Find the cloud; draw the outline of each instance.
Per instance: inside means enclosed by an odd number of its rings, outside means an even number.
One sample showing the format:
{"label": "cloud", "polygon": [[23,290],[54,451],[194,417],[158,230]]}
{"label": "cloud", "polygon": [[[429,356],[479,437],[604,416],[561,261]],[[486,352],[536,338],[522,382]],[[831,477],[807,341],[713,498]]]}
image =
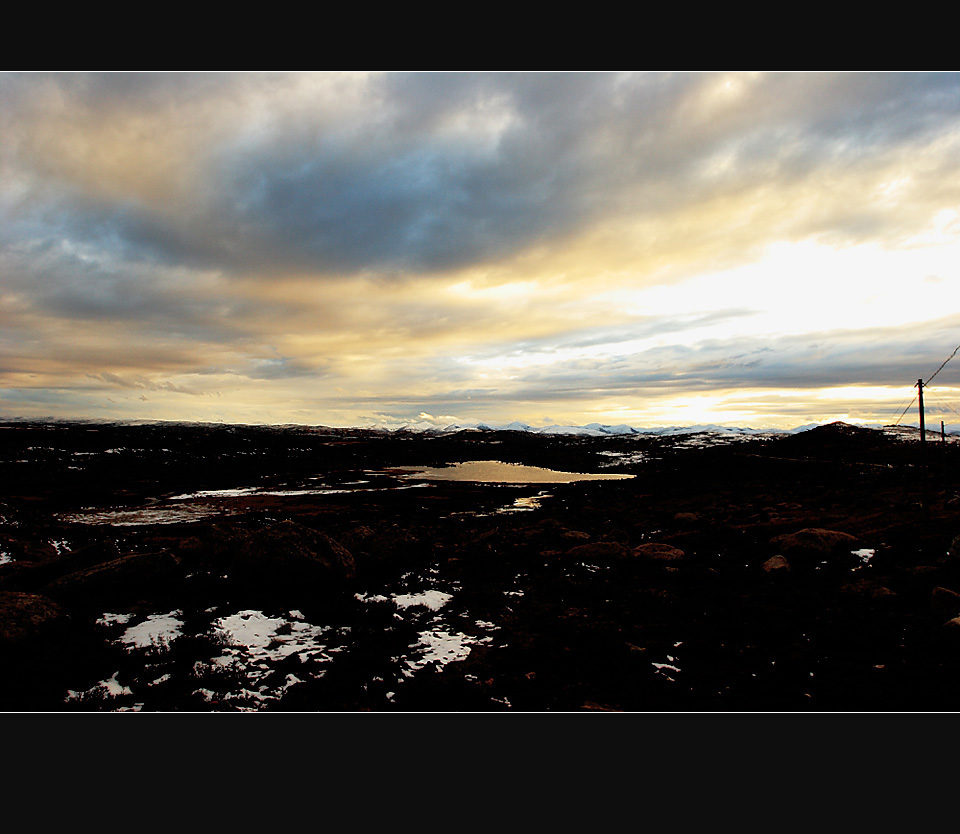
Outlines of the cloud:
{"label": "cloud", "polygon": [[[797,188],[841,169],[848,178],[876,166],[911,143],[933,143],[958,114],[957,79],[951,74],[818,74],[422,73],[340,77],[336,74],[100,74],[6,75],[3,102],[13,137],[10,163],[24,185],[18,208],[37,223],[42,215],[63,236],[166,263],[207,268],[214,263],[231,271],[309,269],[321,274],[437,272],[497,259],[623,218],[643,219],[759,188]],[[874,233],[887,222],[877,210],[851,211],[845,200],[847,234]],[[797,220],[812,231],[818,224],[801,211]]]}
{"label": "cloud", "polygon": [[960,232],[960,76],[954,73],[468,73],[8,73],[0,75],[3,188],[0,195],[0,384],[11,391],[89,391],[96,382],[124,408],[177,408],[200,392],[221,396],[237,415],[280,413],[356,415],[403,405],[411,414],[464,415],[480,407],[522,419],[529,404],[559,416],[599,401],[673,390],[882,385],[921,375],[935,344],[956,345],[956,321],[943,300],[959,288],[955,266]]}

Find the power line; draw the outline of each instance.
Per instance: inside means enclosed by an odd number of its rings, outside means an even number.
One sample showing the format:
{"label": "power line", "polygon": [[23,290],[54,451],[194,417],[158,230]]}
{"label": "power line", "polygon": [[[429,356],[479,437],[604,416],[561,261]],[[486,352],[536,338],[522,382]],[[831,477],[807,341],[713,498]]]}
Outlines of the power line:
{"label": "power line", "polygon": [[929,385],[930,382],[942,369],[957,353],[960,349],[960,344],[954,350],[952,354],[949,356],[926,382],[925,385]]}
{"label": "power line", "polygon": [[[953,406],[946,402],[940,399],[933,393],[934,399],[939,403],[939,405],[957,414],[960,416],[960,412],[957,411]],[[928,393],[932,393],[928,390]]]}
{"label": "power line", "polygon": [[900,421],[906,413],[913,405],[917,400],[917,396],[914,396],[913,400],[911,401],[899,416],[894,424],[894,426],[898,425]]}
{"label": "power line", "polygon": [[943,368],[960,350],[960,345],[958,345],[951,354],[929,378],[925,384],[922,379],[918,379],[917,387],[918,393],[914,399],[901,414],[894,425],[897,425],[907,411],[919,397],[921,399],[920,412],[921,430],[923,426],[923,416],[922,393],[924,388],[928,386],[930,382]]}

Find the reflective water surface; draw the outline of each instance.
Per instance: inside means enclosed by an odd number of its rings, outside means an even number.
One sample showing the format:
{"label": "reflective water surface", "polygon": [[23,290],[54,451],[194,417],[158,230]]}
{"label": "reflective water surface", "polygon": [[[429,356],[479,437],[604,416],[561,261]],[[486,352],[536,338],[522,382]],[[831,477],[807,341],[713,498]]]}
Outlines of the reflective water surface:
{"label": "reflective water surface", "polygon": [[396,471],[407,473],[404,477],[426,480],[446,480],[488,483],[510,483],[514,484],[535,483],[569,483],[581,481],[608,480],[621,480],[633,478],[633,475],[609,473],[599,474],[565,472],[493,460],[485,461],[469,461],[441,467],[396,467]]}

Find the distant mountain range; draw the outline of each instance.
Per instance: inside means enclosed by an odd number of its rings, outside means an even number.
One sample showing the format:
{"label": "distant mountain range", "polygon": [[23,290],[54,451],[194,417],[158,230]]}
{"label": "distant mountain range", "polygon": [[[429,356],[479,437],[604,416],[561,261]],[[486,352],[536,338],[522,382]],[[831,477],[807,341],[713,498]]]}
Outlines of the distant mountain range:
{"label": "distant mountain range", "polygon": [[[513,431],[544,435],[562,435],[592,437],[639,435],[671,436],[704,433],[731,438],[738,436],[763,436],[796,434],[833,423],[883,431],[904,436],[915,434],[919,428],[917,422],[901,425],[859,424],[846,424],[842,421],[829,421],[825,423],[809,423],[789,429],[738,427],[710,424],[640,428],[622,424],[613,425],[597,423],[582,425],[552,425],[536,427],[519,421],[505,423],[467,422],[442,425],[428,421],[405,423],[375,423],[345,427],[332,427],[318,424],[309,427],[365,430],[370,431],[446,434],[462,431]],[[231,424],[222,422],[196,421],[68,419],[51,417],[39,418],[0,417],[0,424],[75,424],[98,425],[191,425],[222,426]],[[926,428],[928,435],[940,435],[939,421],[927,421]],[[949,435],[960,435],[960,423],[944,425],[944,432]],[[274,428],[306,428],[305,424],[273,424]]]}
{"label": "distant mountain range", "polygon": [[[810,423],[790,429],[735,427],[712,424],[700,424],[684,426],[670,426],[651,428],[636,428],[625,424],[611,425],[592,423],[583,426],[555,425],[536,427],[517,421],[501,424],[493,424],[484,422],[468,423],[454,423],[442,427],[428,421],[406,424],[378,424],[365,427],[372,430],[421,432],[426,433],[450,433],[460,431],[513,431],[543,434],[587,436],[596,437],[618,435],[652,435],[665,436],[702,433],[751,436],[764,435],[794,434],[810,430],[826,424],[822,423]],[[945,425],[945,432],[949,434],[960,434],[960,424]],[[880,430],[894,428],[889,426],[857,424],[860,427]],[[918,425],[897,426],[906,433],[918,430]],[[927,433],[939,433],[939,428],[928,424]]]}

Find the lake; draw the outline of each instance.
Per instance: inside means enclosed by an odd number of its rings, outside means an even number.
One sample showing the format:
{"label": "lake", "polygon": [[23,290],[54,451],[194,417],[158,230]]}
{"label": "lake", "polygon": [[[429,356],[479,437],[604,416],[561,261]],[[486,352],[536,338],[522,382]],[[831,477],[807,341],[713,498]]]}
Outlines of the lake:
{"label": "lake", "polygon": [[580,481],[621,480],[633,478],[633,475],[612,473],[598,474],[580,473],[556,471],[539,467],[516,464],[493,460],[484,461],[468,461],[441,467],[397,467],[391,471],[407,473],[401,477],[422,480],[442,480],[487,483],[527,484],[544,483],[571,483]]}

